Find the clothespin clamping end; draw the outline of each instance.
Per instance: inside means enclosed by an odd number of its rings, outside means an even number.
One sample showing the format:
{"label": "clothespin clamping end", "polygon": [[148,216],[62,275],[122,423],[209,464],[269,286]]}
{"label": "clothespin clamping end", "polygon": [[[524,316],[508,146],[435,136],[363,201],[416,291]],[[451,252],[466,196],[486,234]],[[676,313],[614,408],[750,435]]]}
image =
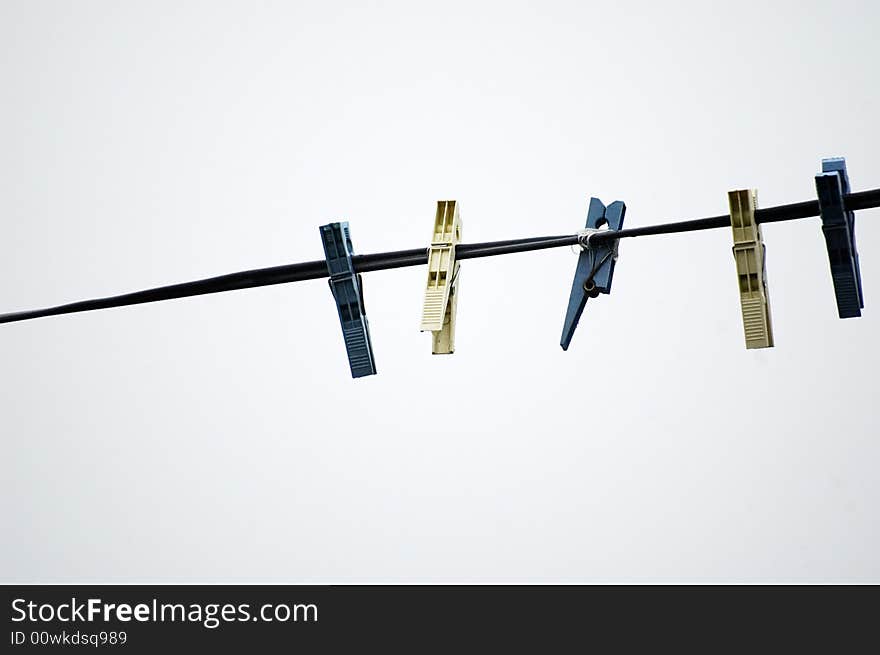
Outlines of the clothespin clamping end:
{"label": "clothespin clamping end", "polygon": [[425,291],[420,331],[432,331],[432,354],[453,354],[454,348],[455,328],[460,264],[456,260],[455,247],[461,240],[462,224],[457,201],[438,201],[431,244],[428,251],[428,276]]}
{"label": "clothespin clamping end", "polygon": [[737,272],[746,346],[749,349],[774,347],[765,266],[765,248],[760,227],[755,219],[757,190],[736,190],[728,192],[728,197],[734,244],[733,251]]}
{"label": "clothespin clamping end", "polygon": [[567,350],[588,299],[597,297],[601,293],[610,294],[615,264],[618,257],[618,240],[604,240],[598,243],[591,243],[591,238],[606,225],[608,230],[616,231],[622,229],[626,207],[622,201],[615,201],[606,207],[599,199],[591,197],[585,229],[578,233],[581,250],[577,264],[562,332],[560,344],[563,350]]}
{"label": "clothespin clamping end", "polygon": [[337,306],[352,377],[356,378],[376,374],[368,322],[364,306],[362,278],[355,271],[352,261],[353,249],[348,222],[337,222],[322,226],[320,230],[329,276],[329,285]]}
{"label": "clothespin clamping end", "polygon": [[844,209],[843,197],[851,191],[844,158],[822,159],[822,173],[816,175],[815,180],[819,203],[822,226],[827,248],[839,318],[859,317],[864,304],[860,274],[860,268],[855,236],[854,212]]}

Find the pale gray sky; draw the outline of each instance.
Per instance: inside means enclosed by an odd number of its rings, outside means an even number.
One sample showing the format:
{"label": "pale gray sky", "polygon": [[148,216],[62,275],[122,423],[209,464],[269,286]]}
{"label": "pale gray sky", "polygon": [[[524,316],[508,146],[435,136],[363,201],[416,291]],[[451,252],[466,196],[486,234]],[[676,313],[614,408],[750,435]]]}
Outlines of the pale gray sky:
{"label": "pale gray sky", "polygon": [[[764,227],[776,349],[745,351],[729,229],[622,242],[612,295],[590,302],[567,354],[557,345],[577,256],[565,249],[462,262],[455,355],[431,357],[430,335],[419,333],[424,267],[366,274],[365,294],[379,376],[350,379],[335,308],[324,280],[0,326],[2,578],[4,582],[649,582],[880,581],[877,376],[880,287],[880,209],[857,216],[866,306],[862,319],[839,321],[818,218]],[[459,200],[466,242],[574,232],[584,225],[589,195],[627,202],[627,227],[726,213],[728,189],[756,187],[761,207],[811,199],[821,157],[846,155],[854,190],[880,186],[877,2],[610,3],[48,2],[0,2],[0,312],[38,307],[258,267],[321,258],[319,224],[348,219],[358,253],[427,246],[437,199]]]}

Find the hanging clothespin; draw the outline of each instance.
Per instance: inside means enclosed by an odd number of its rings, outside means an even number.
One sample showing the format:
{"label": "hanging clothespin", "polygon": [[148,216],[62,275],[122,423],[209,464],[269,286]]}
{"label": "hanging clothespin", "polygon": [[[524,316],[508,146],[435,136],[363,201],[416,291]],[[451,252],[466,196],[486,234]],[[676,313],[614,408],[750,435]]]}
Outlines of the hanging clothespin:
{"label": "hanging clothespin", "polygon": [[843,196],[851,192],[844,158],[822,159],[822,173],[816,175],[815,180],[819,203],[822,226],[827,248],[839,318],[859,317],[864,304],[860,274],[860,268],[855,236],[854,212],[844,209]]}
{"label": "hanging clothespin", "polygon": [[746,346],[747,349],[774,347],[765,266],[765,248],[760,227],[755,219],[757,190],[735,190],[728,193],[730,213],[734,244],[733,251],[737,272]]}
{"label": "hanging clothespin", "polygon": [[338,222],[322,226],[320,230],[329,276],[329,284],[337,306],[352,376],[356,378],[376,374],[368,322],[364,306],[362,279],[355,271],[352,261],[353,249],[348,222]]}
{"label": "hanging clothespin", "polygon": [[588,299],[597,297],[601,293],[610,294],[615,264],[618,257],[618,240],[606,241],[591,244],[590,239],[606,225],[608,230],[618,230],[622,229],[626,207],[622,201],[616,201],[606,207],[599,199],[591,197],[585,230],[578,232],[581,250],[576,268],[560,342],[562,349],[567,350]]}
{"label": "hanging clothespin", "polygon": [[450,354],[454,352],[454,343],[459,274],[460,263],[456,261],[455,247],[461,240],[462,225],[457,201],[438,201],[436,211],[431,245],[428,251],[428,276],[424,298],[420,331],[432,331],[432,354]]}

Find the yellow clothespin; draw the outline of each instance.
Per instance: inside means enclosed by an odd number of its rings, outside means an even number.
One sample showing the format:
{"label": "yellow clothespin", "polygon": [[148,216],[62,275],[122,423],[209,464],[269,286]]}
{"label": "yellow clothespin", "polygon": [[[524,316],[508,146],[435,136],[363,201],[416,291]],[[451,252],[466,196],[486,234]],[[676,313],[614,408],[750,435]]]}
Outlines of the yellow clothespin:
{"label": "yellow clothespin", "polygon": [[760,227],[755,220],[757,190],[737,190],[729,192],[728,196],[734,244],[733,251],[737,271],[746,345],[746,349],[774,347],[765,266],[765,248]]}
{"label": "yellow clothespin", "polygon": [[454,344],[459,264],[455,259],[455,245],[461,241],[461,224],[458,203],[454,201],[438,201],[431,244],[428,255],[428,276],[424,300],[421,326],[420,330],[433,332],[432,354],[450,354],[454,352]]}

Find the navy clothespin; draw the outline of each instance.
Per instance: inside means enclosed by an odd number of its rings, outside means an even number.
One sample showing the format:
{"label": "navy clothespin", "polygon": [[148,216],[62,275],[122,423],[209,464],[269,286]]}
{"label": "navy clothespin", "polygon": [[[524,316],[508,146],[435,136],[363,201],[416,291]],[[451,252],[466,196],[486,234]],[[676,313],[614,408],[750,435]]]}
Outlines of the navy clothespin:
{"label": "navy clothespin", "polygon": [[355,273],[352,261],[353,249],[348,222],[338,222],[320,226],[320,231],[330,279],[329,284],[337,306],[352,376],[356,378],[376,374],[368,323],[364,306],[361,275]]}
{"label": "navy clothespin", "polygon": [[563,349],[567,351],[588,298],[596,298],[599,293],[610,294],[614,269],[617,256],[618,240],[606,241],[592,245],[589,239],[605,225],[611,230],[621,230],[625,213],[625,204],[620,201],[615,201],[607,207],[597,198],[591,198],[585,229],[579,233],[579,242],[582,249],[578,260],[563,328],[560,344]]}
{"label": "navy clothespin", "polygon": [[855,237],[854,212],[844,209],[843,196],[851,192],[844,158],[822,159],[822,172],[815,177],[823,231],[826,242],[839,318],[859,317],[864,306],[860,274],[860,269]]}

